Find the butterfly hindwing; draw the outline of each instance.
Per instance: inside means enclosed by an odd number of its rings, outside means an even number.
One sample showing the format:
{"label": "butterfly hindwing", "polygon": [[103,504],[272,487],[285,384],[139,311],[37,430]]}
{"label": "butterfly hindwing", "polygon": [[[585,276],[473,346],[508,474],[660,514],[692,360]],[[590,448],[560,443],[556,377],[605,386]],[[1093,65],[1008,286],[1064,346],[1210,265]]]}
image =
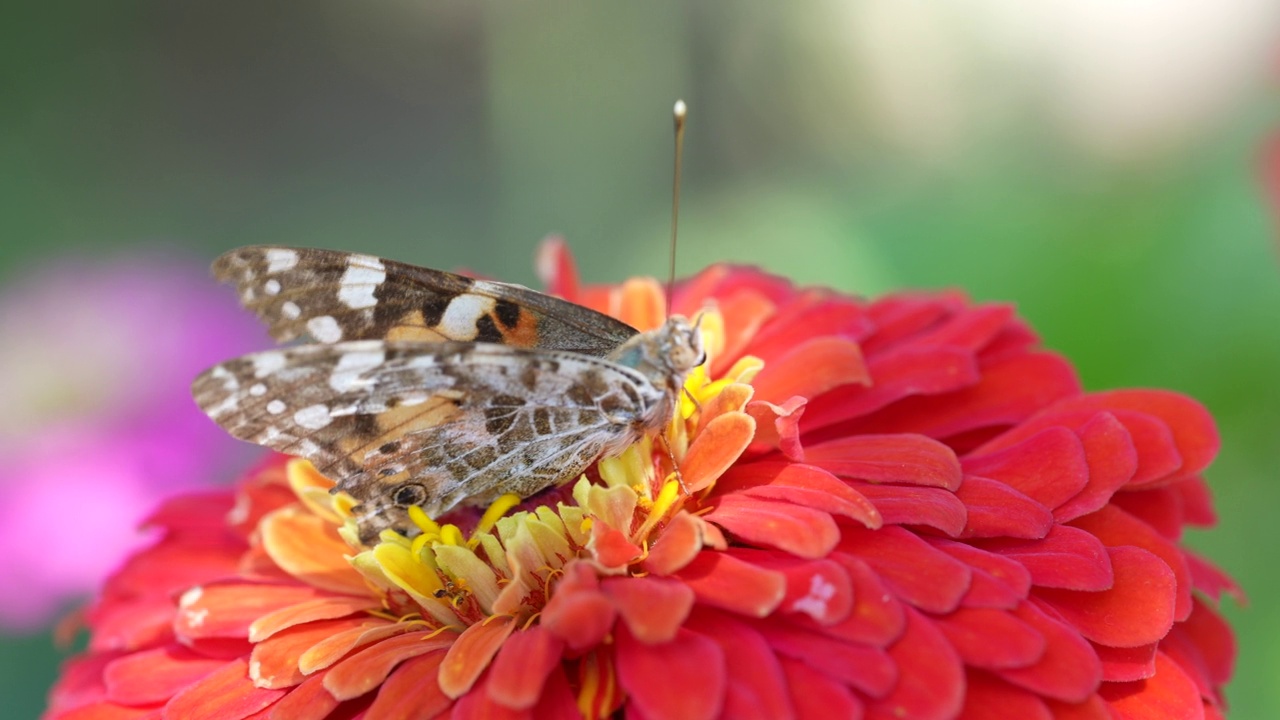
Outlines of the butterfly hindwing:
{"label": "butterfly hindwing", "polygon": [[637,333],[635,329],[610,317],[581,306],[516,285],[480,280],[367,255],[318,249],[253,246],[232,250],[214,261],[214,274],[219,280],[235,284],[243,304],[266,322],[273,337],[282,341],[307,335],[323,343],[366,339],[486,342],[569,351],[602,358]]}
{"label": "butterfly hindwing", "polygon": [[419,504],[432,516],[462,501],[484,504],[509,491],[524,496],[579,475],[592,460],[638,439],[638,433],[670,412],[668,397],[639,372],[608,361],[576,353],[459,342],[428,343],[367,340],[303,346],[244,356],[209,369],[196,379],[192,392],[201,408],[235,437],[306,458],[362,504],[356,513],[367,540],[383,528],[406,526],[404,507]]}

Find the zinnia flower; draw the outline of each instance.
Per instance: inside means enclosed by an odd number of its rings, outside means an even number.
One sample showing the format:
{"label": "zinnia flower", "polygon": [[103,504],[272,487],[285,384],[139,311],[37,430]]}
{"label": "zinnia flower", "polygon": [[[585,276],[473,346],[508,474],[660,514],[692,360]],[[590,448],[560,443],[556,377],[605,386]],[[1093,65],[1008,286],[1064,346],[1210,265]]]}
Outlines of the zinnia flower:
{"label": "zinnia flower", "polygon": [[[359,546],[346,499],[302,460],[270,459],[235,489],[173,499],[150,519],[164,538],[127,562],[88,614],[93,637],[52,692],[49,718],[286,718],[571,717],[702,718],[725,717],[1006,718],[1209,717],[1220,715],[1234,655],[1233,635],[1213,607],[1222,594],[1239,592],[1225,575],[1178,544],[1183,527],[1214,522],[1203,472],[1219,443],[1205,409],[1183,396],[1151,389],[1084,394],[1068,361],[1039,347],[1034,333],[1005,305],[974,304],[958,293],[902,294],[869,301],[792,284],[752,269],[716,266],[677,286],[673,310],[700,313],[710,360],[688,380],[686,401],[662,441],[647,440],[596,466],[579,482],[531,499],[515,512],[501,500],[483,516],[414,517],[422,532],[411,538],[387,530],[373,547]],[[551,291],[646,329],[665,316],[662,290],[651,280],[580,289],[567,256],[554,244],[542,258]]]}
{"label": "zinnia flower", "polygon": [[[0,433],[0,485],[7,498],[0,511],[0,627],[29,630],[53,618],[66,603],[97,588],[127,550],[141,545],[136,526],[161,498],[209,484],[226,473],[230,461],[247,457],[191,405],[184,387],[192,374],[218,359],[265,345],[267,335],[226,294],[206,281],[206,272],[196,263],[138,253],[103,262],[68,261],[32,271],[0,292]],[[49,532],[51,520],[62,532]]]}

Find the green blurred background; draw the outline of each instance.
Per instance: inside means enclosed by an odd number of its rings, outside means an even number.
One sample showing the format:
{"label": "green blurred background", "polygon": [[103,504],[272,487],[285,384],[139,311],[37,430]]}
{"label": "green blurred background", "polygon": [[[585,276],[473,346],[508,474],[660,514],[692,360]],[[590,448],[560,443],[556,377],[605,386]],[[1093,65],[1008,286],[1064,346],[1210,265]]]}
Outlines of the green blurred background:
{"label": "green blurred background", "polygon": [[[188,3],[130,0],[50,4],[10,10],[0,49],[0,283],[53,256],[104,256],[134,246],[173,245],[205,258],[240,244],[273,243],[355,249],[437,267],[467,267],[505,280],[534,284],[530,257],[539,238],[553,231],[567,236],[586,278],[600,282],[666,271],[670,184],[670,106],[680,96],[690,104],[678,266],[683,274],[720,259],[755,263],[802,281],[869,295],[902,287],[961,286],[978,298],[1016,301],[1050,346],[1073,358],[1089,388],[1162,385],[1205,401],[1220,422],[1224,448],[1211,473],[1221,526],[1188,540],[1240,579],[1253,600],[1247,609],[1225,604],[1242,646],[1230,697],[1236,718],[1280,717],[1280,580],[1275,573],[1280,456],[1280,278],[1274,217],[1259,183],[1262,139],[1279,124],[1277,6],[1272,0],[1170,0],[1162,3],[873,0],[713,3],[434,2]],[[0,638],[0,692],[7,717],[34,717],[61,658],[47,633]]]}

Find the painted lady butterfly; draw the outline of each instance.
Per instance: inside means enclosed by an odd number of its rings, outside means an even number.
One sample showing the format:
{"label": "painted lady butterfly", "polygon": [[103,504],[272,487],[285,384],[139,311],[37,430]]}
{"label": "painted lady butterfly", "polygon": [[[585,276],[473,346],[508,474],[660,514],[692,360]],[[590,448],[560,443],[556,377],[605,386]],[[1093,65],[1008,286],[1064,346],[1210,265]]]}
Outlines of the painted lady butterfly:
{"label": "painted lady butterfly", "polygon": [[318,343],[242,356],[204,371],[192,384],[198,406],[233,436],[307,459],[360,503],[354,510],[362,540],[373,541],[382,529],[411,530],[406,508],[417,504],[433,517],[461,503],[484,505],[509,491],[526,497],[546,487],[575,479],[589,464],[665,427],[673,415],[686,375],[705,359],[697,327],[675,315],[658,329],[643,333],[602,313],[519,286],[479,280],[369,256],[316,249],[245,247],[225,254],[213,264],[216,277],[236,284],[242,303],[267,323],[274,338],[284,341],[307,335]]}

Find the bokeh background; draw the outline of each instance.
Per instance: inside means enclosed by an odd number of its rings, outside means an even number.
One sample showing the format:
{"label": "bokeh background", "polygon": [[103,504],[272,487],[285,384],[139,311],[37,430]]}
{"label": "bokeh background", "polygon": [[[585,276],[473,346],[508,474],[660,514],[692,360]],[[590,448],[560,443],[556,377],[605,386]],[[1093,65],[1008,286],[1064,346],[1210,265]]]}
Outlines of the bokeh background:
{"label": "bokeh background", "polygon": [[[535,285],[531,254],[544,234],[563,233],[591,281],[666,272],[670,189],[670,104],[679,96],[690,103],[678,266],[683,274],[719,259],[755,263],[799,280],[868,295],[904,287],[963,287],[979,299],[1015,301],[1052,347],[1074,359],[1089,389],[1157,385],[1189,393],[1207,404],[1221,423],[1223,450],[1210,475],[1222,521],[1188,541],[1234,574],[1253,598],[1249,608],[1225,605],[1241,640],[1237,677],[1229,692],[1235,718],[1280,717],[1280,575],[1276,571],[1280,466],[1280,229],[1262,181],[1264,139],[1280,127],[1280,7],[1272,0],[1169,0],[1120,4],[1110,0],[819,0],[815,2],[425,2],[421,0],[189,3],[85,0],[8,10],[0,56],[0,389],[0,452],[20,453],[40,471],[0,473],[11,518],[0,554],[41,553],[53,536],[91,546],[109,530],[75,520],[71,509],[100,502],[69,477],[92,478],[100,459],[76,436],[43,431],[58,424],[112,424],[113,413],[163,412],[188,419],[195,408],[145,405],[142,390],[169,377],[149,367],[232,326],[228,314],[176,299],[203,288],[203,266],[218,252],[247,243],[274,243],[354,249],[436,267],[466,267],[505,280]],[[7,717],[35,717],[60,660],[48,618],[76,605],[54,597],[37,619],[12,623],[0,638],[0,692]],[[110,287],[129,271],[187,279],[159,295],[136,297]],[[247,331],[208,351],[231,356],[262,340]],[[170,473],[226,478],[230,471],[203,463]],[[53,505],[14,503],[36,484]],[[122,344],[125,325],[142,329]]]}

